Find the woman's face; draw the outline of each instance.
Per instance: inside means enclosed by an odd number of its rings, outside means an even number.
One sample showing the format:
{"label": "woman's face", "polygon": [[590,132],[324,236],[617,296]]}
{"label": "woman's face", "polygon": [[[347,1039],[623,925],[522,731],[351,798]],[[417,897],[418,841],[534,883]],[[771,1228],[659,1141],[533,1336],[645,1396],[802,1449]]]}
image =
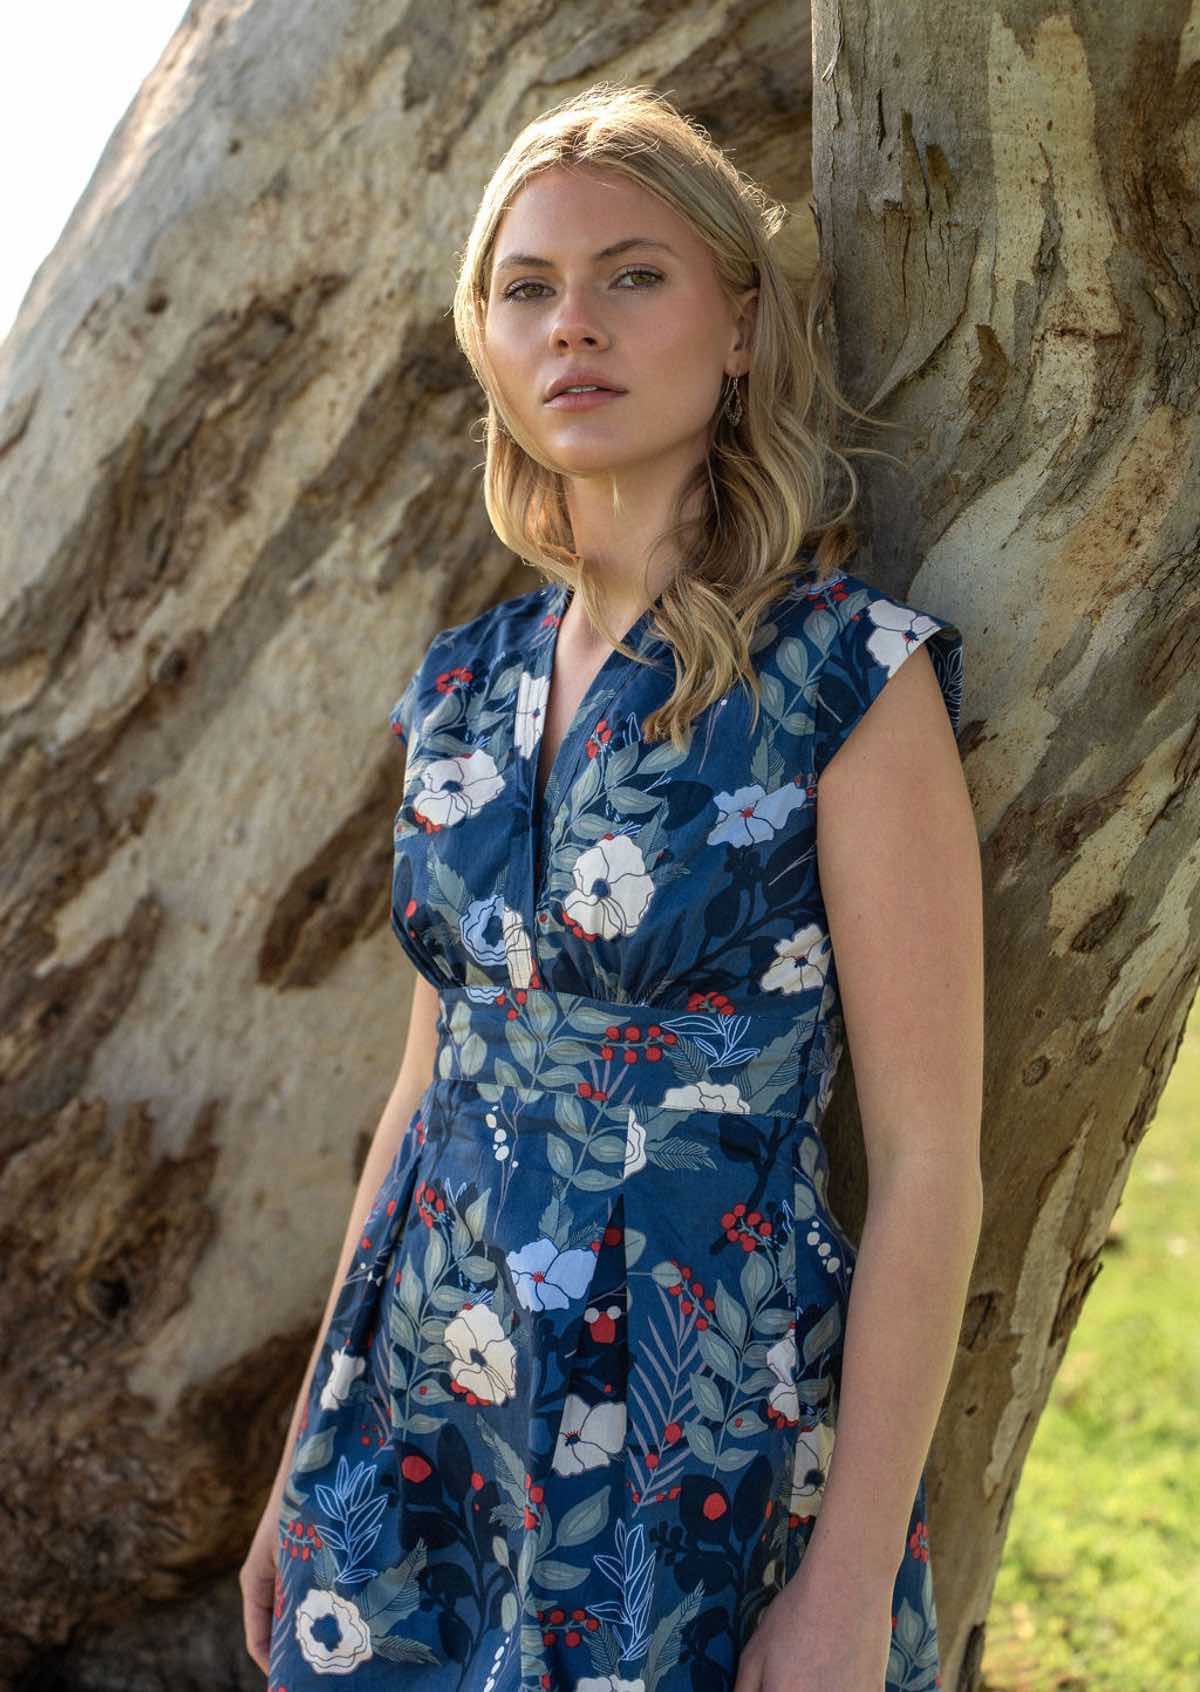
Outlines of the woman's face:
{"label": "woman's face", "polygon": [[[485,343],[507,408],[544,453],[564,473],[589,474],[682,454],[702,458],[725,374],[749,368],[749,348],[733,310],[719,287],[710,250],[685,221],[656,196],[620,175],[582,167],[555,167],[534,177],[515,196],[498,229],[486,314]],[[622,392],[582,410],[547,403],[546,392],[553,380],[583,367]],[[603,251],[637,237],[639,241],[616,253]]]}

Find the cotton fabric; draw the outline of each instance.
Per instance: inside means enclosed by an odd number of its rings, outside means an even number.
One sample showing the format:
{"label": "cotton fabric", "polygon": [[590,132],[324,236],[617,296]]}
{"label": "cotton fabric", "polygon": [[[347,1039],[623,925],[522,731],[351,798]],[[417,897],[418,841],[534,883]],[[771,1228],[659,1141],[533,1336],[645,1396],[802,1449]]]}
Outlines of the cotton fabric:
{"label": "cotton fabric", "polygon": [[[739,1657],[769,1602],[798,1567],[814,1526],[835,1442],[845,1319],[856,1251],[828,1205],[828,1161],[819,1129],[845,1033],[820,884],[815,824],[821,774],[895,672],[919,646],[928,650],[954,730],[961,716],[963,639],[957,627],[842,571],[820,583],[800,559],[794,586],[757,631],[760,715],[741,682],[696,718],[689,751],[642,739],[641,721],[674,687],[674,660],[645,612],[625,637],[652,665],[610,653],[561,741],[540,806],[534,782],[557,633],[570,590],[546,584],[436,635],[389,717],[407,756],[393,834],[391,926],[410,962],[441,994],[436,1068],[367,1216],[318,1357],[282,1507],[268,1692],[297,1692],[348,1675],[356,1687],[443,1692],[732,1692]],[[922,1692],[941,1683],[923,1475],[895,1579],[886,1692]]]}

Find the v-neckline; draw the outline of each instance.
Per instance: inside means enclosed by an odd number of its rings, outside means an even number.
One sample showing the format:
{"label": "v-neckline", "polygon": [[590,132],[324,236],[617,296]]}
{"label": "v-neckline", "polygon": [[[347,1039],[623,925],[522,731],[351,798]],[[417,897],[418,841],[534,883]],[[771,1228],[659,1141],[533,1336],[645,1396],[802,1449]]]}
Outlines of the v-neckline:
{"label": "v-neckline", "polygon": [[[563,617],[575,594],[569,584],[551,584],[550,609],[555,613],[555,626],[550,640],[544,644],[537,675],[546,681],[546,694],[528,762],[526,824],[531,846],[531,914],[535,916],[541,889],[541,839],[548,815],[559,802],[564,786],[569,782],[583,729],[602,701],[618,691],[617,673],[621,666],[634,663],[615,647],[607,653],[569,720],[548,769],[544,789],[539,790],[539,771]],[[636,641],[661,601],[661,593],[622,635],[623,643],[637,648]]]}
{"label": "v-neckline", "polygon": [[[574,591],[564,583],[552,589],[555,623],[551,638],[545,645],[543,672],[547,684],[545,701],[537,727],[531,757],[532,816],[536,819],[543,818],[553,790],[556,795],[561,782],[557,780],[560,768],[583,718],[594,704],[615,669],[621,664],[632,662],[615,647],[609,650],[586,688],[568,722],[547,771],[545,787],[539,788],[540,764],[556,670],[559,640],[563,618],[574,597]],[[622,643],[631,646],[661,600],[661,595],[651,607],[646,608],[622,636]]]}

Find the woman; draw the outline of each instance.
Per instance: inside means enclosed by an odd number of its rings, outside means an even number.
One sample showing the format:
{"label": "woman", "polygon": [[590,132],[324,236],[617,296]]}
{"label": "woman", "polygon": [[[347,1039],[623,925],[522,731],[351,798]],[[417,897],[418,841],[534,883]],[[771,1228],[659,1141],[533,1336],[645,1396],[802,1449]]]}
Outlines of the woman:
{"label": "woman", "polygon": [[[814,335],[768,244],[781,215],[688,120],[652,91],[599,85],[528,126],[494,172],[462,258],[454,312],[459,340],[489,399],[486,509],[501,540],[546,572],[546,584],[437,635],[391,715],[408,755],[395,832],[391,925],[417,971],[409,1047],[374,1143],[272,1494],[242,1574],[248,1647],[278,1692],[348,1673],[359,1686],[494,1692],[916,1692],[940,1679],[923,1466],[949,1376],[980,1222],[982,971],[980,864],[956,742],[963,644],[958,629],[840,568],[854,543],[844,517],[825,514],[828,467],[854,474],[815,415],[821,392],[840,406]],[[850,1041],[871,1177],[868,1216],[857,1252],[831,1212],[819,1126],[845,1030]]]}

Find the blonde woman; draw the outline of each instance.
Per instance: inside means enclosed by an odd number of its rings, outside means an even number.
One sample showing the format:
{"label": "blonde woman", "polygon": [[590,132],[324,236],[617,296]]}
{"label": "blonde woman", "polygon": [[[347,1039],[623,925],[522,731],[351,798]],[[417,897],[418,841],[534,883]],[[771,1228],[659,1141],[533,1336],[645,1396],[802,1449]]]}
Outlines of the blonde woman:
{"label": "blonde woman", "polygon": [[[820,346],[819,300],[804,309],[769,245],[783,214],[659,93],[600,84],[522,130],[490,180],[461,259],[454,311],[459,342],[488,399],[485,505],[499,539],[543,572],[542,584],[436,636],[390,716],[408,758],[394,832],[391,926],[417,973],[408,1050],[371,1154],[271,1498],[242,1573],[248,1647],[279,1692],[349,1675],[354,1687],[487,1692],[926,1692],[940,1677],[923,1465],[949,1376],[980,1219],[982,968],[980,864],[957,745],[963,641],[957,627],[848,571],[857,480],[822,416],[843,409]],[[831,1211],[820,1123],[844,1036],[849,1037],[869,1163],[870,1204],[857,1250]],[[829,511],[832,474],[848,479],[849,502]]]}

